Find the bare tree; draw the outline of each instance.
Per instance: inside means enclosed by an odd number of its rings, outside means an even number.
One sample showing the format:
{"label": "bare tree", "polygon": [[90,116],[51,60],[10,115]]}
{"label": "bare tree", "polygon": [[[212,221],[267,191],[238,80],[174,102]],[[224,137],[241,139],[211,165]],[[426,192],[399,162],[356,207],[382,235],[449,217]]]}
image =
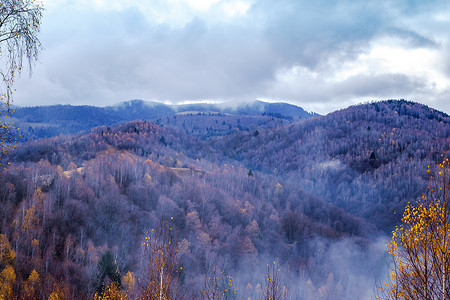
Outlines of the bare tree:
{"label": "bare tree", "polygon": [[43,6],[35,0],[1,0],[0,5],[0,74],[2,78],[3,90],[0,88],[0,157],[8,152],[11,147],[7,144],[16,141],[6,120],[11,114],[10,104],[12,99],[14,80],[17,74],[20,74],[23,68],[23,61],[27,59],[31,76],[33,62],[37,60],[41,45],[37,35],[40,30],[40,21],[42,17]]}
{"label": "bare tree", "polygon": [[264,293],[263,297],[259,299],[270,300],[276,300],[287,299],[287,291],[286,287],[282,285],[281,281],[280,266],[274,261],[272,265],[267,264],[267,271],[266,276],[265,287],[263,291]]}
{"label": "bare tree", "polygon": [[233,282],[232,277],[224,274],[223,271],[218,271],[216,266],[214,266],[212,272],[206,275],[204,279],[204,290],[201,291],[202,299],[211,300],[229,300],[236,299],[237,295],[237,289],[233,287]]}
{"label": "bare tree", "polygon": [[0,71],[6,88],[6,100],[8,104],[11,96],[15,75],[20,73],[23,68],[24,56],[28,62],[31,74],[33,60],[37,60],[41,45],[37,35],[40,30],[40,21],[42,16],[43,6],[35,0],[1,0],[0,9],[0,49],[1,59],[4,59],[3,66],[5,68]]}
{"label": "bare tree", "polygon": [[144,239],[144,250],[145,270],[140,282],[141,294],[141,299],[156,299],[163,300],[179,299],[178,291],[181,267],[178,258],[178,253],[174,230],[168,222],[161,220],[156,229],[152,229],[148,236]]}

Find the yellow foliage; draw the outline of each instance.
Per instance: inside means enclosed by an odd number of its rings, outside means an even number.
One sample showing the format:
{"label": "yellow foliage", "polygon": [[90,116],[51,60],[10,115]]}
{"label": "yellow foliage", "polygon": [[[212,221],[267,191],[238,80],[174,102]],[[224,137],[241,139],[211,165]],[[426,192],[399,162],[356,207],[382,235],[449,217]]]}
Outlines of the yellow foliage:
{"label": "yellow foliage", "polygon": [[70,292],[68,287],[66,286],[62,286],[57,282],[55,282],[54,285],[53,289],[50,295],[49,296],[48,300],[62,300],[66,299],[70,296]]}
{"label": "yellow foliage", "polygon": [[94,296],[94,300],[124,300],[128,299],[128,297],[125,292],[121,291],[114,282],[111,282],[108,286],[104,286],[101,294],[96,293]]}
{"label": "yellow foliage", "polygon": [[37,284],[39,281],[39,275],[35,269],[33,269],[28,279],[28,282],[33,285]]}
{"label": "yellow foliage", "polygon": [[60,300],[64,299],[64,296],[59,294],[57,291],[53,291],[49,296],[48,300]]}
{"label": "yellow foliage", "polygon": [[39,241],[37,239],[33,239],[31,242],[32,247],[37,248],[39,245]]}
{"label": "yellow foliage", "polygon": [[161,220],[157,228],[152,230],[149,236],[145,237],[144,248],[144,259],[146,264],[147,270],[139,284],[143,287],[140,291],[140,298],[147,299],[164,299],[168,300],[177,299],[178,287],[180,273],[182,269],[179,265],[177,243],[174,233],[168,222]]}
{"label": "yellow foliage", "polygon": [[39,218],[36,215],[36,207],[33,205],[31,208],[27,209],[24,218],[22,225],[22,229],[25,231],[32,229],[36,226],[37,226],[39,222]]}
{"label": "yellow foliage", "polygon": [[124,285],[130,293],[133,293],[135,285],[136,279],[135,281],[135,277],[133,273],[128,271],[124,277],[123,278],[123,283]]}
{"label": "yellow foliage", "polygon": [[282,192],[283,186],[278,182],[275,187],[275,194],[277,195]]}
{"label": "yellow foliage", "polygon": [[37,290],[39,286],[40,282],[40,277],[36,270],[34,268],[23,286],[23,288],[21,292],[22,293],[22,297],[21,298],[29,299],[33,299],[37,298]]}
{"label": "yellow foliage", "polygon": [[5,268],[0,274],[0,299],[12,299],[14,298],[13,287],[16,279],[16,275],[14,270],[12,266],[9,265],[5,267]]}
{"label": "yellow foliage", "polygon": [[[279,264],[278,265],[274,260],[272,265],[267,264],[267,269],[265,285],[265,289],[263,290],[264,294],[260,300],[264,299],[265,300],[276,300],[287,299],[287,295],[288,291],[285,285],[281,285],[281,272]],[[319,294],[322,294],[323,290],[319,289]]]}
{"label": "yellow foliage", "polygon": [[15,258],[16,254],[14,250],[12,250],[11,246],[7,237],[5,234],[0,234],[0,264],[6,265],[7,264],[11,264]]}
{"label": "yellow foliage", "polygon": [[146,172],[145,177],[146,181],[149,183],[153,182],[152,181],[152,177],[147,173]]}
{"label": "yellow foliage", "polygon": [[64,294],[59,293],[59,291],[53,291],[49,296],[48,300],[63,300],[64,298]]}
{"label": "yellow foliage", "polygon": [[233,280],[232,276],[225,275],[223,271],[219,271],[215,265],[210,275],[204,276],[204,290],[200,290],[204,300],[205,299],[210,300],[214,300],[235,299],[237,292],[237,288],[233,288]]}
{"label": "yellow foliage", "polygon": [[9,265],[5,267],[5,268],[0,274],[1,282],[14,283],[16,278],[16,275],[14,269],[11,265]]}
{"label": "yellow foliage", "polygon": [[388,252],[393,258],[393,268],[390,272],[391,282],[379,288],[383,296],[376,298],[395,299],[450,299],[450,227],[448,209],[448,193],[450,186],[449,175],[450,165],[447,158],[439,166],[436,177],[430,176],[432,182],[428,196],[424,196],[414,205],[408,205],[403,213],[402,222],[392,233],[391,241],[388,246]]}

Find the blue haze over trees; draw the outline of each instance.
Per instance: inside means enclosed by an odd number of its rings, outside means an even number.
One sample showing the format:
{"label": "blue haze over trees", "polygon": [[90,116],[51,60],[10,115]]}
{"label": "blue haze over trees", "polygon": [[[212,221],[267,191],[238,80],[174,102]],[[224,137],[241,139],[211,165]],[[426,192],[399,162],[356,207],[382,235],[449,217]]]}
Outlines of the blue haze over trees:
{"label": "blue haze over trees", "polygon": [[[123,288],[130,286],[131,278],[142,279],[146,269],[142,244],[149,231],[165,219],[176,232],[178,255],[181,266],[179,292],[190,298],[200,297],[205,275],[216,268],[231,276],[240,298],[259,297],[264,286],[266,263],[278,262],[289,299],[344,299],[369,298],[377,278],[382,277],[384,269],[384,237],[399,223],[404,206],[423,194],[427,185],[427,166],[436,164],[450,149],[450,116],[418,103],[401,100],[390,100],[354,106],[324,116],[290,117],[286,112],[232,113],[209,108],[206,112],[192,107],[182,113],[168,112],[163,116],[151,116],[152,122],[145,120],[127,122],[115,116],[108,126],[99,126],[88,132],[36,140],[39,120],[26,118],[19,109],[17,119],[33,124],[24,132],[27,140],[5,159],[13,164],[0,171],[0,232],[8,239],[0,247],[14,250],[15,294],[30,286],[29,278],[33,270],[39,275],[35,289],[43,299],[60,289],[79,298],[92,298],[98,287],[100,261],[105,260],[114,271],[113,281],[122,275]],[[86,107],[28,108],[30,109],[86,110],[95,115],[109,110]],[[1,269],[7,264],[0,261]]]}

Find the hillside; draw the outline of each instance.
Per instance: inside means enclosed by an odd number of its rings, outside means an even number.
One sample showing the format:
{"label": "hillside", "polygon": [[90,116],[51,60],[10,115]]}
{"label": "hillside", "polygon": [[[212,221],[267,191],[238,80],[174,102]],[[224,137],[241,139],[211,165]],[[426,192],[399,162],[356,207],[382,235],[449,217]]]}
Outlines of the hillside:
{"label": "hillside", "polygon": [[393,213],[402,211],[405,204],[413,201],[423,193],[427,184],[426,168],[440,160],[440,155],[449,151],[450,143],[450,117],[444,113],[414,102],[390,100],[351,107],[335,112],[323,117],[313,118],[274,130],[263,131],[257,136],[246,133],[236,134],[214,142],[214,147],[224,150],[227,156],[242,163],[250,168],[269,174],[276,174],[282,178],[299,185],[309,192],[354,214],[370,220],[380,228],[389,232],[402,215]]}
{"label": "hillside", "polygon": [[[139,257],[140,241],[146,230],[155,226],[160,218],[172,219],[179,233],[179,239],[188,245],[183,255],[187,284],[195,285],[211,267],[211,261],[221,269],[234,272],[245,266],[252,268],[264,265],[265,257],[271,257],[289,265],[294,273],[314,267],[313,276],[318,280],[321,268],[317,268],[317,247],[327,247],[322,243],[317,243],[317,237],[329,242],[352,236],[363,244],[368,243],[367,235],[370,229],[363,221],[303,191],[301,187],[279,181],[276,177],[256,172],[250,176],[247,169],[232,161],[223,157],[206,143],[189,136],[146,122],[133,122],[113,128],[100,128],[90,133],[76,137],[61,137],[24,143],[8,158],[13,165],[0,173],[2,208],[2,232],[14,238],[10,241],[17,245],[16,273],[28,275],[32,267],[40,271],[46,265],[51,266],[48,272],[57,278],[63,278],[80,294],[89,295],[96,288],[95,271],[96,261],[89,258],[93,255],[100,256],[108,247],[117,254],[120,271],[142,272]],[[32,249],[30,243],[34,238],[39,240],[39,260],[30,256]],[[23,224],[31,217],[36,219],[35,226],[24,231],[23,226],[15,227],[10,224]],[[22,211],[30,212],[33,216],[23,215]],[[287,191],[296,196],[287,198]],[[68,274],[79,279],[74,282]],[[27,239],[19,238],[26,233]]]}
{"label": "hillside", "polygon": [[[281,124],[287,124],[301,119],[305,119],[315,115],[314,113],[308,113],[298,106],[285,103],[268,103],[257,101],[247,104],[233,104],[229,103],[215,104],[168,105],[160,103],[138,100],[133,100],[106,107],[59,105],[16,108],[13,116],[16,127],[21,128],[22,141],[55,136],[62,134],[73,134],[81,132],[89,132],[91,128],[101,126],[111,126],[137,120],[144,120],[156,122],[161,125],[171,126],[170,120],[174,117],[188,119],[175,125],[191,132],[195,132],[197,136],[206,138],[231,133],[236,126],[241,130],[254,130],[264,124],[263,128],[273,128]],[[234,120],[229,123],[223,124],[223,128],[214,129],[219,124],[199,122],[195,117],[199,114],[221,116],[234,116]],[[194,126],[188,126],[193,122],[197,124]]]}
{"label": "hillside", "polygon": [[113,126],[100,126],[87,133],[30,141],[18,145],[16,151],[2,160],[12,164],[0,171],[1,233],[6,234],[17,252],[15,267],[19,284],[25,282],[32,269],[36,269],[50,287],[55,283],[65,286],[80,299],[91,297],[98,285],[97,263],[108,248],[113,252],[123,276],[129,271],[138,277],[145,273],[142,257],[142,239],[162,219],[168,220],[176,230],[182,266],[182,287],[191,298],[199,297],[204,275],[209,274],[214,267],[233,276],[241,298],[258,296],[257,286],[263,282],[266,262],[276,261],[285,274],[285,281],[292,299],[322,295],[324,299],[347,299],[364,298],[372,292],[374,282],[384,266],[384,233],[392,230],[408,201],[413,201],[424,192],[427,184],[426,166],[433,166],[450,147],[450,119],[448,115],[417,103],[391,100],[355,106],[326,115],[295,121],[267,115],[247,116],[216,112],[198,113],[199,109],[157,118],[155,122],[135,121]]}

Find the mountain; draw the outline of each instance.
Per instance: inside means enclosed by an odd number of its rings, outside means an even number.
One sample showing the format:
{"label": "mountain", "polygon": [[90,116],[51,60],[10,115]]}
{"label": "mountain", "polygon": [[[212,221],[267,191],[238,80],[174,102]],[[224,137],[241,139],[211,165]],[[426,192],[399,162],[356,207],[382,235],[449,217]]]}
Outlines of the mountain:
{"label": "mountain", "polygon": [[[296,119],[294,120],[302,119],[306,119],[312,116],[316,116],[319,114],[313,113],[309,113],[300,107],[293,105],[285,103],[268,103],[260,101],[256,101],[237,107],[235,111],[239,114],[250,115],[256,115],[260,114],[279,117],[279,118]],[[226,108],[222,110],[225,112],[228,110]]]}
{"label": "mountain", "polygon": [[90,128],[105,125],[111,125],[119,123],[122,119],[118,113],[110,111],[100,107],[88,106],[53,105],[51,106],[44,106],[16,108],[12,116],[17,128],[22,128],[21,134],[26,139],[31,139],[55,136],[62,134],[72,134],[77,132],[90,130]]}
{"label": "mountain", "polygon": [[227,156],[255,170],[270,174],[276,174],[298,184],[308,191],[356,215],[368,219],[380,228],[389,232],[402,215],[394,213],[401,211],[408,202],[414,202],[426,189],[428,177],[425,172],[428,165],[434,165],[441,159],[440,155],[450,150],[450,117],[444,113],[414,102],[389,100],[350,107],[321,117],[309,119],[272,130],[262,132],[257,136],[243,132],[213,141],[215,148],[222,149]]}
{"label": "mountain", "polygon": [[[268,103],[257,101],[247,104],[232,105],[231,103],[213,104],[168,105],[160,103],[137,100],[131,100],[112,106],[104,107],[60,105],[29,107],[17,107],[13,115],[15,124],[22,129],[21,134],[24,140],[56,136],[60,134],[74,134],[80,132],[88,132],[91,128],[99,126],[111,126],[135,120],[159,120],[160,125],[165,125],[163,119],[167,117],[181,114],[185,115],[190,113],[190,116],[199,114],[224,114],[236,116],[241,116],[249,121],[248,131],[255,129],[258,123],[257,118],[265,119],[274,118],[282,120],[283,124],[314,116],[314,113],[308,113],[298,106],[285,103]],[[210,132],[204,137],[210,137],[223,132]]]}
{"label": "mountain", "polygon": [[[232,276],[240,298],[259,298],[267,263],[277,262],[291,299],[312,299],[320,294],[325,299],[369,299],[375,283],[384,272],[386,237],[398,223],[405,205],[426,193],[429,182],[428,166],[432,168],[450,152],[450,116],[418,103],[401,100],[390,100],[354,106],[322,116],[316,116],[296,121],[270,115],[265,103],[252,104],[238,112],[204,104],[174,108],[164,106],[157,108],[168,115],[158,116],[151,122],[144,120],[102,125],[85,132],[69,136],[62,135],[19,143],[14,152],[2,158],[2,165],[8,166],[0,170],[0,232],[6,235],[17,251],[14,267],[18,286],[25,283],[32,269],[37,270],[46,286],[62,286],[79,299],[90,298],[98,285],[98,262],[107,249],[112,251],[121,273],[143,278],[146,271],[143,243],[161,219],[168,221],[177,233],[177,247],[182,265],[180,286],[189,298],[201,297],[204,281],[216,266],[221,273]],[[136,101],[98,110],[86,108],[87,115],[123,122],[114,111],[121,112],[124,119],[136,114],[149,115],[154,104]],[[270,114],[294,115],[295,107],[278,103],[270,108]],[[55,107],[68,113],[57,116],[62,120],[76,117],[68,114],[74,107]],[[30,123],[44,121],[46,117],[36,116]]]}

